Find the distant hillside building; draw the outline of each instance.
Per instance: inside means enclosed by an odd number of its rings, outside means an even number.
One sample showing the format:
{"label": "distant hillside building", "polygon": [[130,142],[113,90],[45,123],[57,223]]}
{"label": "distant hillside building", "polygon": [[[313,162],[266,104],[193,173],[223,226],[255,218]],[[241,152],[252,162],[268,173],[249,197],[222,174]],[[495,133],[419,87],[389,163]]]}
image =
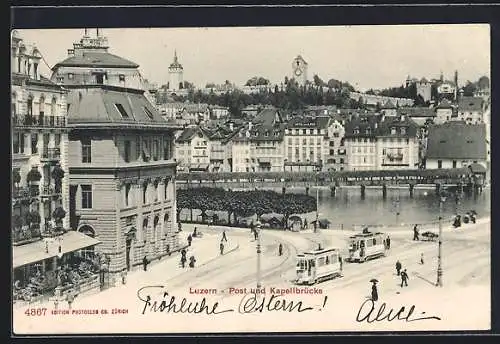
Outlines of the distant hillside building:
{"label": "distant hillside building", "polygon": [[485,109],[485,100],[481,97],[460,97],[458,103],[458,113],[457,120],[464,121],[468,124],[477,124],[486,122],[483,116]]}
{"label": "distant hillside building", "polygon": [[168,69],[169,75],[169,80],[167,89],[169,93],[179,93],[179,91],[184,92],[183,71],[183,66],[179,63],[176,51],[174,53],[174,60],[170,65]]}
{"label": "distant hillside building", "polygon": [[451,122],[440,125],[432,126],[429,129],[427,148],[426,163],[425,165],[427,169],[439,169],[468,167],[472,164],[479,164],[487,169],[487,155],[486,128],[485,124],[474,124],[468,125],[463,122]]}
{"label": "distant hillside building", "polygon": [[415,87],[416,85],[416,92],[417,96],[421,96],[425,103],[426,102],[431,101],[432,97],[432,83],[425,78],[422,78],[420,81],[416,82]]}

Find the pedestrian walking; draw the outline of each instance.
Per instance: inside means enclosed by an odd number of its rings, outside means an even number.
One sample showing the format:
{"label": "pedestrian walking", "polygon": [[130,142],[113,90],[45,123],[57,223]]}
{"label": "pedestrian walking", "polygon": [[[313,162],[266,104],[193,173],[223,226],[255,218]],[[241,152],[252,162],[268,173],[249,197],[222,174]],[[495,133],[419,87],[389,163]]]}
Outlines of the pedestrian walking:
{"label": "pedestrian walking", "polygon": [[197,237],[197,227],[195,227],[192,235],[193,237]]}
{"label": "pedestrian walking", "polygon": [[182,255],[181,257],[180,264],[181,262],[181,267],[184,268],[185,268],[185,264],[187,260],[185,255]]}
{"label": "pedestrian walking", "polygon": [[195,266],[195,264],[196,260],[194,256],[191,256],[190,259],[189,267],[192,268],[196,267]]}
{"label": "pedestrian walking", "polygon": [[75,291],[71,290],[70,290],[67,295],[66,299],[67,299],[69,309],[71,310],[72,308],[72,304],[74,301],[76,296]]}
{"label": "pedestrian walking", "polygon": [[283,252],[283,247],[282,243],[280,243],[278,249],[279,256],[282,256]]}
{"label": "pedestrian walking", "polygon": [[225,230],[224,232],[223,230],[222,237],[221,241],[226,241],[227,242],[228,241],[227,238]]}
{"label": "pedestrian walking", "polygon": [[255,241],[256,240],[258,239],[258,233],[257,229],[254,229],[253,232]]}
{"label": "pedestrian walking", "polygon": [[404,284],[404,286],[408,286],[408,282],[407,282],[409,278],[407,273],[405,268],[401,273],[401,287],[402,289]]}
{"label": "pedestrian walking", "polygon": [[149,262],[146,255],[145,257],[144,255],[143,262],[143,270],[146,271],[147,271],[147,266]]}
{"label": "pedestrian walking", "polygon": [[419,233],[418,226],[419,225],[415,224],[413,230],[414,233],[413,240],[419,241]]}
{"label": "pedestrian walking", "polygon": [[223,255],[224,253],[224,245],[221,240],[220,247],[220,254]]}
{"label": "pedestrian walking", "polygon": [[372,301],[377,301],[378,299],[378,293],[377,286],[375,281],[372,282],[372,286],[371,297]]}
{"label": "pedestrian walking", "polygon": [[127,270],[128,269],[124,268],[121,273],[122,284],[124,284],[125,286],[126,282]]}
{"label": "pedestrian walking", "polygon": [[343,267],[343,260],[341,256],[339,256],[338,259],[340,266],[340,270],[342,273]]}
{"label": "pedestrian walking", "polygon": [[192,240],[192,236],[191,235],[192,234],[188,235],[187,239],[188,243],[188,246],[191,246]]}
{"label": "pedestrian walking", "polygon": [[178,224],[178,232],[181,232],[182,230],[182,225],[180,221]]}
{"label": "pedestrian walking", "polygon": [[420,262],[423,266],[424,264],[424,255],[425,254],[421,253]]}
{"label": "pedestrian walking", "polygon": [[398,276],[399,276],[401,271],[402,265],[399,260],[396,263],[396,271]]}
{"label": "pedestrian walking", "polygon": [[391,241],[390,236],[387,236],[386,240],[387,248],[388,249],[390,249],[390,245]]}

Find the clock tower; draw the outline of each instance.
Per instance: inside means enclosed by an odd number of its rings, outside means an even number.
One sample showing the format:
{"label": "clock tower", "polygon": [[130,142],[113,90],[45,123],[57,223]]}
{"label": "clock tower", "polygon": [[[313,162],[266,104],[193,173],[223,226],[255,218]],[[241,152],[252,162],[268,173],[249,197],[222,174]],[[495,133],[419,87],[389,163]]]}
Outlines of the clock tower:
{"label": "clock tower", "polygon": [[297,57],[293,59],[292,66],[292,78],[293,78],[297,81],[299,85],[305,85],[305,84],[307,80],[307,71],[308,65],[306,61],[301,57],[303,56],[298,55]]}

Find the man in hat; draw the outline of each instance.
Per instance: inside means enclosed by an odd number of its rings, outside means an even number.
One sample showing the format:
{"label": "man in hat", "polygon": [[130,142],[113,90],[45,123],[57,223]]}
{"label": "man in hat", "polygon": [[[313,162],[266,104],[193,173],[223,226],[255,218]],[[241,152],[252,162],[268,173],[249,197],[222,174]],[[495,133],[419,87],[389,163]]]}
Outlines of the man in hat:
{"label": "man in hat", "polygon": [[408,275],[405,268],[401,273],[401,288],[403,288],[403,286],[408,286],[408,282],[407,282],[409,278],[408,279]]}
{"label": "man in hat", "polygon": [[415,224],[413,230],[414,233],[413,240],[419,241],[419,233],[417,224]]}
{"label": "man in hat", "polygon": [[372,280],[372,287],[371,296],[372,301],[377,301],[378,299],[378,292],[376,284],[377,283],[376,280]]}

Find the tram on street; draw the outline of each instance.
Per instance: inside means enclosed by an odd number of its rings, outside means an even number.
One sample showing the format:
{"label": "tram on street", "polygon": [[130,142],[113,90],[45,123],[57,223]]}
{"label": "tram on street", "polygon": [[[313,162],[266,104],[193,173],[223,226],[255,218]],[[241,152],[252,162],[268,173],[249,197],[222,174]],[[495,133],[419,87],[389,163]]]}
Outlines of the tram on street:
{"label": "tram on street", "polygon": [[297,255],[296,277],[295,284],[304,284],[311,285],[337,277],[342,276],[342,258],[338,249],[334,248],[328,249],[320,249],[303,253]]}
{"label": "tram on street", "polygon": [[361,263],[373,259],[386,256],[389,249],[387,242],[387,235],[380,232],[373,233],[373,232],[364,231],[363,233],[357,234],[349,237],[349,255],[347,259],[348,262],[356,262]]}

